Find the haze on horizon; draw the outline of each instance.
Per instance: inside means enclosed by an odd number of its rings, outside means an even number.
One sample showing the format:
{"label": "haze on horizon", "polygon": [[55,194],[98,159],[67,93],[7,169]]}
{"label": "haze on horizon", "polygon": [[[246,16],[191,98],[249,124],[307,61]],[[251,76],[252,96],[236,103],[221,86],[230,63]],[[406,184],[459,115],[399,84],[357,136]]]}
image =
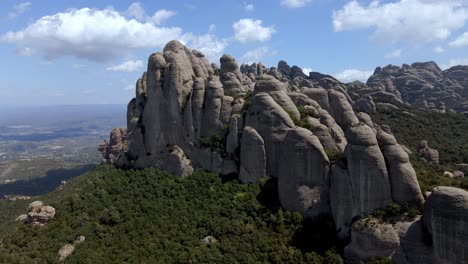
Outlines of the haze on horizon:
{"label": "haze on horizon", "polygon": [[134,94],[134,83],[145,69],[148,56],[152,53],[161,50],[168,41],[176,38],[191,48],[202,50],[211,62],[219,63],[219,57],[224,53],[232,54],[240,63],[262,62],[268,66],[276,66],[279,60],[285,60],[291,65],[298,65],[306,71],[312,70],[333,75],[342,81],[366,80],[376,66],[434,60],[444,69],[459,64],[468,64],[468,27],[464,24],[468,19],[468,0],[450,0],[332,1],[324,0],[226,1],[139,1],[68,1],[64,2],[31,0],[27,1],[1,1],[0,6],[0,45],[2,76],[0,80],[0,105],[99,104],[125,104]]}

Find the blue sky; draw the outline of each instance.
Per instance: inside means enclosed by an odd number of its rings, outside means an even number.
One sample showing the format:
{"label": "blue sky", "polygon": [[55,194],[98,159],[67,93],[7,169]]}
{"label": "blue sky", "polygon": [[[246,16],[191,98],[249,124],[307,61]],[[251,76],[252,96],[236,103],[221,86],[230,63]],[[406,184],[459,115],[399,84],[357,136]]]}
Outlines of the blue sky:
{"label": "blue sky", "polygon": [[0,105],[126,103],[134,94],[134,83],[145,69],[148,56],[152,53],[161,50],[166,42],[172,39],[179,39],[190,47],[201,50],[213,62],[218,62],[220,56],[225,53],[231,54],[241,63],[260,61],[269,66],[276,66],[279,60],[285,60],[291,65],[333,75],[344,81],[365,80],[376,66],[434,60],[444,69],[457,64],[468,64],[468,0],[395,0],[387,1],[303,0],[197,1],[193,0],[171,1],[88,1],[84,0],[58,1],[23,1],[1,0],[0,5],[0,101]]}

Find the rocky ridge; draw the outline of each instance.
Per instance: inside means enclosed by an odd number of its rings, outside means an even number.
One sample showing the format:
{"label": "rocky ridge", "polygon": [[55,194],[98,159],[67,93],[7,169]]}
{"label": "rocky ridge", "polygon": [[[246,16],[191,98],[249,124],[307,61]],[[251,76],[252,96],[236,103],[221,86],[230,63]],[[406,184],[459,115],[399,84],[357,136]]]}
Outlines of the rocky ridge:
{"label": "rocky ridge", "polygon": [[388,129],[382,130],[361,108],[360,100],[354,101],[349,93],[350,87],[327,75],[312,72],[307,77],[298,66],[290,67],[285,61],[280,61],[277,68],[266,68],[263,64],[239,65],[233,57],[225,54],[220,60],[220,67],[210,64],[201,52],[189,49],[176,41],[170,41],[162,51],[150,55],[147,70],[137,82],[135,96],[128,105],[127,129],[119,129],[112,132],[110,142],[102,144],[104,162],[125,168],[137,168],[156,167],[180,176],[190,175],[196,167],[226,175],[231,174],[239,175],[239,180],[244,183],[258,182],[261,177],[270,176],[278,179],[279,200],[284,209],[301,212],[304,216],[314,218],[320,215],[331,215],[340,238],[354,240],[351,228],[356,219],[370,214],[375,210],[396,202],[419,208],[423,207],[424,201],[414,171],[407,154]]}
{"label": "rocky ridge", "polygon": [[383,67],[377,67],[366,83],[356,82],[347,84],[348,92],[357,98],[362,97],[358,101],[358,107],[362,110],[369,112],[375,111],[378,108],[390,110],[406,104],[425,109],[429,109],[441,112],[452,111],[464,113],[468,113],[468,66],[455,66],[443,71],[434,61],[420,63],[404,64],[400,67],[398,66],[390,65]]}

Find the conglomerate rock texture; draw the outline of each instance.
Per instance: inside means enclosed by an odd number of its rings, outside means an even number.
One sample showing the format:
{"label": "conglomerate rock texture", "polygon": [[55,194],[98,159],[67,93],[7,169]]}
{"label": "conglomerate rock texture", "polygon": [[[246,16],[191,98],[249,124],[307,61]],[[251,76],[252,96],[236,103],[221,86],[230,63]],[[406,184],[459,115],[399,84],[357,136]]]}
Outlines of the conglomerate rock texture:
{"label": "conglomerate rock texture", "polygon": [[[170,41],[162,52],[153,53],[149,58],[147,70],[137,82],[135,96],[128,105],[126,142],[117,158],[111,160],[114,165],[125,168],[137,168],[156,167],[179,176],[190,175],[196,167],[226,175],[237,175],[242,183],[256,183],[264,176],[277,177],[279,199],[284,209],[301,212],[306,217],[315,217],[323,214],[332,216],[339,238],[350,239],[351,227],[357,218],[396,202],[422,209],[424,200],[407,153],[402,149],[393,136],[374,125],[369,115],[356,111],[360,109],[375,109],[375,104],[355,102],[347,91],[349,87],[330,76],[317,73],[303,74],[300,68],[281,61],[276,68],[266,68],[263,64],[239,65],[231,55],[222,56],[219,67],[209,63],[201,52],[187,48],[177,41]],[[382,93],[381,97],[392,104],[403,104],[401,99]],[[104,150],[114,149],[109,145]]]}
{"label": "conglomerate rock texture", "polygon": [[455,66],[443,71],[439,67],[434,61],[420,63],[404,64],[401,67],[392,65],[376,68],[372,76],[367,80],[366,84],[358,82],[347,84],[350,93],[362,97],[358,102],[358,108],[367,112],[372,112],[379,108],[384,109],[397,108],[405,104],[420,108],[429,109],[441,112],[451,111],[468,113],[468,66]]}

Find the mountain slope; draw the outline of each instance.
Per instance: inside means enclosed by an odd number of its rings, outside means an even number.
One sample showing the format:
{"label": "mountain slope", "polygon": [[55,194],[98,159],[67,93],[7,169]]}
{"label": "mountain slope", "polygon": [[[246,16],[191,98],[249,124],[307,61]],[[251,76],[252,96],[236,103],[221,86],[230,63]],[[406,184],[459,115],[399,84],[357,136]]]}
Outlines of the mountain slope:
{"label": "mountain slope", "polygon": [[[99,168],[75,179],[63,189],[40,198],[57,208],[57,215],[44,229],[22,224],[3,238],[0,248],[0,263],[21,262],[48,263],[56,261],[58,251],[63,244],[73,241],[77,235],[84,235],[86,239],[66,261],[70,263],[155,263],[206,262],[229,263],[238,262],[307,263],[339,263],[340,257],[330,251],[325,255],[326,260],[310,250],[314,249],[324,252],[334,243],[333,236],[323,231],[334,229],[325,221],[320,225],[310,225],[299,213],[283,212],[278,205],[274,180],[265,178],[258,184],[244,185],[232,180],[223,181],[218,175],[198,171],[190,177],[180,178],[152,169],[137,171],[126,171],[105,167]],[[210,245],[204,244],[201,239],[209,235],[214,236],[219,242]],[[309,241],[318,241],[306,244],[303,240],[306,236]]]}

